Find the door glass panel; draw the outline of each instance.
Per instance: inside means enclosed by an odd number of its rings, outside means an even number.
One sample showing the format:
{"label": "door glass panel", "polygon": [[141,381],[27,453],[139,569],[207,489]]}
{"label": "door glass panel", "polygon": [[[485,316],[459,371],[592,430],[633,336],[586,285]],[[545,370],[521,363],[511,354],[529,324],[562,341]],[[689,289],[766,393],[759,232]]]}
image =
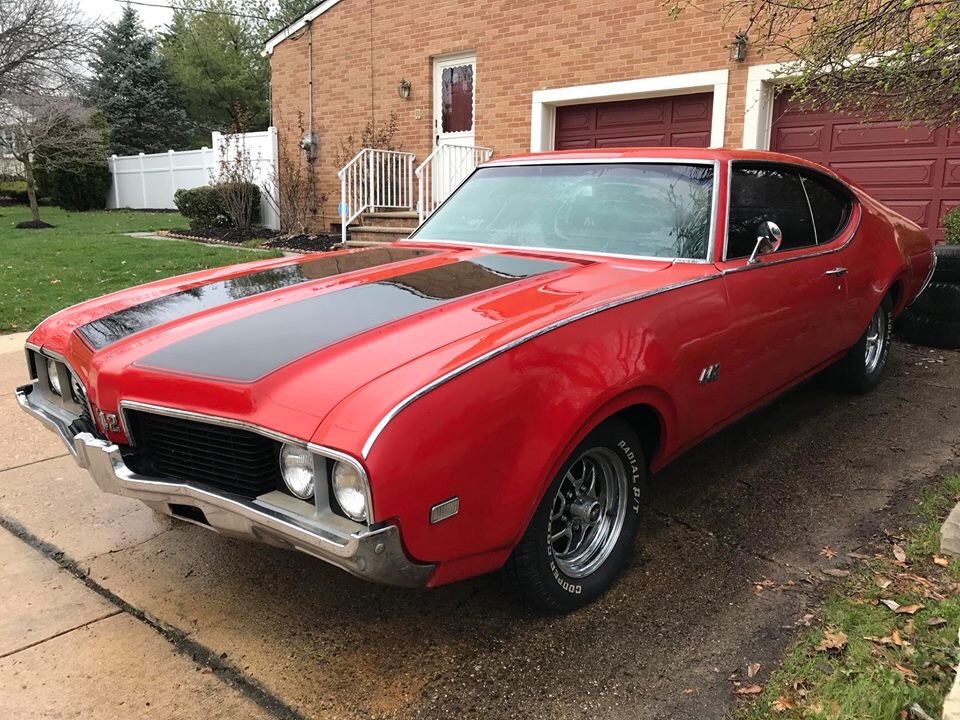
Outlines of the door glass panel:
{"label": "door glass panel", "polygon": [[446,133],[459,132],[470,132],[473,128],[473,79],[474,71],[472,63],[460,66],[443,68],[441,76],[441,117],[442,131]]}
{"label": "door glass panel", "polygon": [[757,242],[757,229],[764,221],[773,221],[780,227],[783,237],[780,251],[815,245],[816,241],[810,210],[799,175],[795,171],[774,167],[753,167],[735,166],[732,177],[727,251],[726,259],[749,257]]}

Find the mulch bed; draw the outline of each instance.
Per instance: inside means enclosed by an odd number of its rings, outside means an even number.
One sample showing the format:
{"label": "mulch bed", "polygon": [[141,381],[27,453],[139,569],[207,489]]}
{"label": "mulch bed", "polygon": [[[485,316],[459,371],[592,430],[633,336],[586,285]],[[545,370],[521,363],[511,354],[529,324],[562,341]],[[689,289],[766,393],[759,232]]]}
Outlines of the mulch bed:
{"label": "mulch bed", "polygon": [[205,242],[235,246],[244,246],[245,242],[252,240],[262,240],[258,247],[301,253],[320,252],[330,251],[340,244],[341,238],[339,234],[329,233],[285,235],[267,228],[255,228],[241,232],[230,228],[218,229],[192,229],[186,230],[172,230],[165,232],[167,236]]}

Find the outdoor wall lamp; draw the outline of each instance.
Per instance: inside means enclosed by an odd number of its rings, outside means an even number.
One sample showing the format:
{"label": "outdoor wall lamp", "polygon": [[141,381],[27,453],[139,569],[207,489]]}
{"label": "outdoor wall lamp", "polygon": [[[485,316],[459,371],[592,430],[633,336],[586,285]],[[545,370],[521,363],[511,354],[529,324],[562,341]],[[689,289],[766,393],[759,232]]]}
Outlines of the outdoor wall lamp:
{"label": "outdoor wall lamp", "polygon": [[742,62],[746,59],[748,35],[742,31],[740,31],[735,34],[733,41],[729,47],[730,53],[730,60],[734,62]]}
{"label": "outdoor wall lamp", "polygon": [[404,100],[408,100],[410,96],[411,90],[411,83],[403,78],[398,85],[398,93],[400,98]]}

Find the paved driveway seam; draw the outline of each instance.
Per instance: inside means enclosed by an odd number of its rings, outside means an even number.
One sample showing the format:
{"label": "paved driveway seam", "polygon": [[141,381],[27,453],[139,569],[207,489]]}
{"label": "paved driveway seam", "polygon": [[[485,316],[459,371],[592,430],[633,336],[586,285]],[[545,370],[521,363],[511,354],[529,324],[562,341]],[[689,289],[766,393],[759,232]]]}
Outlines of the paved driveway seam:
{"label": "paved driveway seam", "polygon": [[10,471],[21,469],[33,465],[70,456],[69,453],[65,453],[27,462],[12,466],[0,468],[0,474]]}
{"label": "paved driveway seam", "polygon": [[120,614],[124,611],[121,609],[117,609],[113,611],[75,626],[45,637],[36,641],[2,654],[0,654],[0,660],[10,657],[26,650],[30,649],[54,639],[87,627]]}
{"label": "paved driveway seam", "polygon": [[124,612],[156,631],[176,648],[178,652],[207,667],[222,681],[234,688],[262,708],[276,716],[280,720],[307,720],[306,716],[267,690],[257,681],[210,649],[189,637],[187,632],[152,617],[139,608],[129,603],[91,578],[78,562],[69,556],[60,548],[36,536],[15,519],[0,514],[0,525],[25,543],[56,562],[61,568],[75,577],[85,585],[118,608],[110,617]]}

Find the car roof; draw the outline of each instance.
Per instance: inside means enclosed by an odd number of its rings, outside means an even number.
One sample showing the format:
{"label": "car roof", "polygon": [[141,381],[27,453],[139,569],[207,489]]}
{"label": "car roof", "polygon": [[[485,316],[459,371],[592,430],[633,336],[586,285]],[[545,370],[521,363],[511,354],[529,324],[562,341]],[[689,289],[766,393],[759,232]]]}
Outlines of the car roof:
{"label": "car roof", "polygon": [[798,157],[776,152],[727,148],[647,147],[630,147],[632,148],[584,149],[528,153],[505,156],[484,164],[489,166],[504,165],[518,162],[545,163],[561,161],[566,162],[574,162],[650,160],[666,160],[725,161],[738,160],[787,163],[805,166],[825,173],[833,177],[838,177],[832,170],[816,163]]}

